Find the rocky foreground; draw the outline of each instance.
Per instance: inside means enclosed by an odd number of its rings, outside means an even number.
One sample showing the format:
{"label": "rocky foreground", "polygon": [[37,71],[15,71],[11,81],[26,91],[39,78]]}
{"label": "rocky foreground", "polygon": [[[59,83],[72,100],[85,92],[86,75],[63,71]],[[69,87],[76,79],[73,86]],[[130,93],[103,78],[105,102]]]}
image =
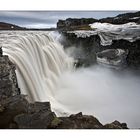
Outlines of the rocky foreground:
{"label": "rocky foreground", "polygon": [[57,117],[55,113],[51,111],[51,106],[49,102],[38,102],[30,103],[26,98],[26,96],[22,95],[21,96],[20,90],[18,86],[17,81],[15,70],[16,68],[14,64],[9,60],[8,56],[6,56],[2,55],[2,49],[0,49],[0,128],[11,129],[45,129],[76,129],[128,129],[126,123],[120,123],[119,121],[115,121],[111,123],[109,123],[105,125],[101,124],[98,119],[93,116],[88,115],[84,115],[80,112],[81,113],[71,115],[68,117]]}

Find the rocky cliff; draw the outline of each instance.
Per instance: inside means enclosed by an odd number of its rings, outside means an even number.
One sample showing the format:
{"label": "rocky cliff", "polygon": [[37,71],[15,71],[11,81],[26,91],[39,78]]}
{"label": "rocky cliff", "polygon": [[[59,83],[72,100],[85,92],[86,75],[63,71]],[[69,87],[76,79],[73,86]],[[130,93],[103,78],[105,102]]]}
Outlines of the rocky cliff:
{"label": "rocky cliff", "polygon": [[81,54],[84,56],[78,58],[76,57],[75,59],[79,60],[78,65],[81,66],[81,65],[88,66],[93,64],[96,63],[96,53],[100,52],[107,49],[123,49],[127,51],[129,51],[128,52],[127,59],[126,57],[128,67],[140,68],[140,50],[139,48],[140,44],[140,40],[137,40],[133,42],[130,42],[126,40],[120,39],[122,40],[113,40],[112,44],[110,45],[104,46],[100,44],[100,37],[97,35],[93,35],[89,37],[83,38],[79,37],[78,39],[77,36],[73,33],[71,33],[63,32],[64,39],[63,39],[62,43],[66,49],[67,48],[73,46],[77,48],[79,48],[85,52]]}
{"label": "rocky cliff", "polygon": [[74,18],[69,18],[65,20],[59,20],[57,23],[57,29],[62,30],[66,30],[64,31],[68,30],[83,29],[90,30],[91,28],[87,25],[97,22],[105,23],[118,24],[124,24],[130,22],[135,22],[139,24],[140,24],[140,11],[136,12],[130,13],[121,14],[115,17],[109,17],[101,19],[89,18],[82,18],[78,19]]}
{"label": "rocky cliff", "polygon": [[71,115],[68,117],[57,117],[55,113],[51,111],[51,106],[49,102],[38,102],[30,103],[26,98],[26,96],[22,95],[21,94],[18,85],[15,71],[16,67],[9,59],[8,56],[6,56],[2,55],[2,50],[0,47],[0,128],[11,129],[45,129],[47,128],[52,129],[127,129],[127,124],[125,123],[121,123],[117,121],[115,121],[109,124],[104,125],[100,123],[98,119],[93,116],[85,115],[81,113]]}
{"label": "rocky cliff", "polygon": [[[67,19],[62,21],[58,20],[57,27],[61,34],[63,34],[63,38],[62,43],[66,49],[67,48],[73,46],[83,51],[82,56],[75,57],[78,61],[77,66],[88,66],[97,62],[96,59],[96,53],[100,52],[107,49],[122,49],[129,53],[128,54],[126,58],[127,66],[130,67],[140,68],[140,48],[139,50],[140,42],[139,35],[140,31],[139,27],[137,28],[135,27],[140,25],[140,11],[138,12],[121,14],[115,17],[110,17],[97,20],[98,19],[86,19],[86,21],[87,22],[82,21],[85,20],[85,19]],[[98,26],[98,27],[101,26],[101,31],[99,30],[98,29],[96,33],[96,26],[95,29],[88,26],[93,22],[100,22]],[[106,25],[109,29],[109,31],[103,29]],[[128,22],[130,22],[135,25],[134,26],[132,25],[131,27],[130,23]],[[79,35],[81,34],[79,32],[84,33],[83,35]],[[131,29],[131,31],[126,29],[126,28]],[[102,26],[102,23],[106,23],[104,24]],[[133,40],[128,40],[131,38]],[[108,44],[104,45],[106,42]],[[103,39],[104,43],[104,44],[102,42]],[[112,24],[107,24],[110,23]],[[113,31],[110,30],[112,29]]]}

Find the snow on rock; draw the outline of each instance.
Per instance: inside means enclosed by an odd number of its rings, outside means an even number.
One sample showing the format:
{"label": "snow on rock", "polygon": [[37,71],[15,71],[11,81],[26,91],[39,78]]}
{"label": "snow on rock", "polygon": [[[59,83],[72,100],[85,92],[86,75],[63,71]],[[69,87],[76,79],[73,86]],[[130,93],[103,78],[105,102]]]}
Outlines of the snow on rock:
{"label": "snow on rock", "polygon": [[95,35],[98,33],[96,31],[92,31],[82,30],[77,30],[75,31],[69,31],[66,33],[74,33],[79,39],[80,37],[82,38],[91,37],[89,36]]}
{"label": "snow on rock", "polygon": [[79,37],[84,38],[89,37],[93,35],[99,35],[99,36],[101,40],[101,45],[106,46],[106,45],[110,45],[112,44],[112,40],[118,40],[122,39],[127,40],[130,42],[136,41],[136,40],[140,39],[140,25],[133,22],[131,22],[124,24],[118,25],[107,23],[103,23],[95,22],[97,23],[90,24],[90,26],[93,30],[88,31],[84,30],[68,31],[68,33],[74,33],[79,39]]}
{"label": "snow on rock", "polygon": [[139,19],[140,17],[132,17],[134,18],[129,18],[132,19]]}
{"label": "snow on rock", "polygon": [[129,52],[122,49],[108,49],[106,50],[105,50],[96,54],[97,60],[97,61],[100,65],[101,62],[101,64],[105,64],[115,66],[119,66],[125,63],[126,58],[128,53]]}

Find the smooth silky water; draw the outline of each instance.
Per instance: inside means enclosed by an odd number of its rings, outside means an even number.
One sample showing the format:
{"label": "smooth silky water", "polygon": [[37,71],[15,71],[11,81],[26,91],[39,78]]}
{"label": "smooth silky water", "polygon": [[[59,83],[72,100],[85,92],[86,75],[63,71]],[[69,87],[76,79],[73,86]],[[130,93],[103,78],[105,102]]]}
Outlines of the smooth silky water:
{"label": "smooth silky water", "polygon": [[128,71],[112,71],[111,69],[99,66],[92,66],[87,68],[83,68],[75,69],[73,65],[74,59],[67,54],[64,50],[62,45],[58,41],[57,35],[55,37],[55,32],[35,31],[1,31],[0,36],[0,45],[2,46],[4,54],[9,56],[10,60],[16,65],[16,72],[17,76],[18,84],[21,90],[21,93],[27,95],[29,101],[50,101],[52,109],[57,115],[61,116],[68,115],[72,113],[76,113],[81,111],[85,114],[93,115],[99,119],[103,124],[117,120],[121,122],[126,122],[130,128],[140,128],[140,114],[139,110],[140,102],[140,78],[139,76]]}

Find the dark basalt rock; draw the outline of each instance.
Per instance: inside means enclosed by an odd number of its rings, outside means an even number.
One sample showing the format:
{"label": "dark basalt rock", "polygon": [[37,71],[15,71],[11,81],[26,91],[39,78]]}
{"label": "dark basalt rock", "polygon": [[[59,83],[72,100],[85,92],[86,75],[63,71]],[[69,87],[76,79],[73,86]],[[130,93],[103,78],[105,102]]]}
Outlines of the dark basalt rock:
{"label": "dark basalt rock", "polygon": [[3,110],[0,113],[0,128],[8,128],[10,127],[10,123],[12,123],[15,116],[19,114],[27,112],[28,104],[27,100],[24,99],[24,97],[20,95],[15,95],[17,96],[13,96],[9,97],[6,99],[1,100],[0,103],[1,107],[0,108],[4,108],[0,110]]}
{"label": "dark basalt rock", "polygon": [[76,67],[84,66],[85,67],[89,66],[96,63],[96,53],[102,50],[103,50],[103,49],[100,44],[100,39],[98,35],[92,36],[85,38],[77,38],[77,36],[73,33],[62,32],[64,39],[60,42],[63,44],[65,49],[70,48],[68,47],[75,46],[73,47],[80,49],[78,50],[82,50],[83,54],[82,52],[79,56],[79,53],[73,52],[76,54],[73,57],[77,60],[76,65]]}
{"label": "dark basalt rock", "polygon": [[50,107],[50,103],[49,102],[41,103],[37,102],[33,104],[30,104],[28,108],[28,112],[23,114],[17,115],[14,119],[14,121],[16,128],[29,129],[29,128],[32,129],[36,129],[34,128],[41,129],[48,128],[51,124],[51,123],[54,119],[56,117],[55,113],[51,111]]}
{"label": "dark basalt rock", "polygon": [[0,57],[2,57],[3,52],[2,51],[2,47],[0,47]]}
{"label": "dark basalt rock", "polygon": [[108,129],[128,129],[127,124],[125,123],[121,123],[115,120],[115,121],[109,124],[104,125],[103,128]]}
{"label": "dark basalt rock", "polygon": [[81,111],[80,113],[73,115],[75,114],[68,116],[70,117],[61,117],[59,118],[61,121],[56,128],[65,129],[99,129],[103,128],[103,126],[95,117],[86,115],[82,115]]}
{"label": "dark basalt rock", "polygon": [[[127,56],[126,60],[128,67],[140,68],[140,50],[139,48],[140,44],[140,40],[137,40],[133,42],[130,42],[126,40],[120,39],[122,40],[113,40],[111,45],[106,46],[102,46],[100,43],[100,37],[97,35],[92,35],[89,37],[84,38],[80,37],[79,38],[73,33],[69,33],[66,31],[71,30],[78,30],[79,28],[79,26],[81,26],[85,25],[85,22],[82,21],[82,19],[70,19],[72,18],[64,20],[59,20],[57,24],[57,27],[59,31],[63,34],[64,40],[61,42],[64,46],[66,48],[73,46],[78,47],[76,48],[81,48],[84,52],[82,57],[75,57],[75,58],[77,61],[76,66],[78,67],[83,66],[87,66],[92,65],[96,63],[96,53],[100,52],[107,49],[123,49],[129,52]],[[110,17],[97,20],[95,19],[86,19],[86,24],[88,24],[96,22],[106,23],[117,24],[124,24],[130,22],[134,22],[138,24],[140,24],[140,11],[137,12],[121,14],[115,17]],[[74,26],[75,28],[72,27]]]}
{"label": "dark basalt rock", "polygon": [[96,53],[103,51],[107,49],[122,49],[126,51],[126,52],[128,51],[127,57],[126,59],[126,63],[128,67],[139,68],[140,66],[140,50],[139,48],[140,44],[140,40],[137,40],[133,42],[130,42],[126,40],[120,39],[122,40],[113,40],[111,45],[103,46],[100,43],[100,37],[97,35],[92,35],[89,37],[83,38],[79,37],[79,39],[74,33],[62,32],[63,36],[64,36],[64,40],[61,42],[64,46],[64,48],[68,48],[72,46],[74,46],[77,48],[81,48],[83,51],[82,57],[74,59],[78,60],[78,66],[87,66],[91,65],[96,64]]}
{"label": "dark basalt rock", "polygon": [[17,85],[17,81],[15,71],[15,65],[12,63],[11,62],[8,57],[9,56],[2,56],[2,52],[1,54],[0,61],[0,101],[3,97],[4,98],[11,96],[18,95],[19,93],[19,89]]}
{"label": "dark basalt rock", "polygon": [[60,117],[56,119],[55,117],[55,119],[53,123],[52,123],[50,127],[52,128],[63,129],[128,129],[127,124],[125,123],[120,123],[119,121],[115,121],[109,124],[103,125],[98,121],[98,119],[93,116],[89,115],[83,115],[81,111],[80,113],[76,114],[73,114],[68,117]]}

